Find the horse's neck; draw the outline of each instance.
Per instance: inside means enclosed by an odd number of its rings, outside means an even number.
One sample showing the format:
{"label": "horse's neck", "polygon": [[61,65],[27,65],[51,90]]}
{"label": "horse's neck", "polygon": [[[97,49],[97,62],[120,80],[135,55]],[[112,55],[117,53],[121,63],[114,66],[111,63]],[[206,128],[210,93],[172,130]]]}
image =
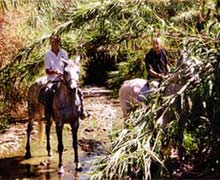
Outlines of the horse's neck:
{"label": "horse's neck", "polygon": [[58,99],[59,97],[59,100],[66,103],[71,102],[74,100],[74,95],[71,93],[69,92],[71,91],[64,82],[61,82],[61,83],[57,90],[57,94],[56,92]]}

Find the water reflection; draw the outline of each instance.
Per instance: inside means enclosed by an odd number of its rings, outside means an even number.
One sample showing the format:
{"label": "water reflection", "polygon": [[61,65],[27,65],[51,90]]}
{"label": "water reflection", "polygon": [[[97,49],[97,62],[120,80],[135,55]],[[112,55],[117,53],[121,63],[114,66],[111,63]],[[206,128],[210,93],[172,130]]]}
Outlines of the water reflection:
{"label": "water reflection", "polygon": [[[58,175],[56,166],[58,165],[52,161],[49,160],[45,162],[37,164],[33,164],[33,163],[30,158],[29,162],[31,162],[32,163],[27,163],[28,161],[23,158],[25,157],[11,157],[9,158],[0,159],[0,179],[22,179],[43,180],[58,180],[56,179],[63,180],[85,180],[89,179],[88,173],[87,175],[85,171],[82,172],[82,174],[73,170],[73,163],[67,162],[67,166],[64,167],[66,172],[62,175]],[[85,170],[89,170],[86,167]]]}
{"label": "water reflection", "polygon": [[[80,150],[79,152],[80,160],[83,170],[82,172],[75,172],[74,168],[73,157],[72,139],[71,136],[68,136],[69,131],[64,131],[65,140],[64,138],[65,149],[63,155],[63,161],[65,172],[63,175],[58,175],[57,170],[58,160],[58,156],[56,148],[57,140],[55,134],[56,133],[52,133],[51,143],[53,146],[53,155],[52,159],[46,156],[45,143],[41,145],[34,141],[33,140],[32,147],[32,158],[28,159],[24,159],[24,149],[21,150],[21,152],[15,152],[7,156],[11,156],[0,160],[0,179],[20,179],[43,180],[88,180],[90,176],[89,174],[89,170],[91,166],[91,162],[95,160],[98,155],[105,153],[101,142],[91,139],[79,139]],[[91,151],[87,152],[83,148],[88,146],[91,147]]]}

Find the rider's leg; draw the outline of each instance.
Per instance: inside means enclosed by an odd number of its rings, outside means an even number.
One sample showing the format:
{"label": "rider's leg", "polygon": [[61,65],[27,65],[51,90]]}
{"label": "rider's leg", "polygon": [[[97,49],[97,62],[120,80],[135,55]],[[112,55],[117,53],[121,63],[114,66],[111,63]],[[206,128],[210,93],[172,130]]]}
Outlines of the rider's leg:
{"label": "rider's leg", "polygon": [[48,88],[45,93],[46,93],[46,97],[45,108],[45,121],[48,122],[50,121],[50,119],[52,112],[52,103],[53,95],[52,90]]}
{"label": "rider's leg", "polygon": [[83,99],[83,94],[82,90],[78,88],[78,91],[77,91],[80,101],[80,119],[84,119],[86,116],[84,112],[84,108]]}
{"label": "rider's leg", "polygon": [[48,84],[45,91],[46,96],[45,109],[45,118],[46,122],[50,122],[50,120],[52,113],[52,105],[53,99],[57,86],[57,84],[53,83],[48,83]]}

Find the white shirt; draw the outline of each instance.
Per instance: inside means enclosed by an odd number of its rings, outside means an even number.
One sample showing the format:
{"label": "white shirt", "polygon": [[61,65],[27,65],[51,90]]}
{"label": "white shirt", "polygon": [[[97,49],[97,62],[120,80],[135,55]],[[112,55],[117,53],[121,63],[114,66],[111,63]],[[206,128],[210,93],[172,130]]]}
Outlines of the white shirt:
{"label": "white shirt", "polygon": [[52,70],[58,70],[62,72],[63,72],[64,65],[62,61],[61,62],[61,58],[66,59],[64,60],[68,60],[68,56],[66,51],[62,49],[61,48],[57,55],[51,50],[48,50],[45,55],[45,69]]}

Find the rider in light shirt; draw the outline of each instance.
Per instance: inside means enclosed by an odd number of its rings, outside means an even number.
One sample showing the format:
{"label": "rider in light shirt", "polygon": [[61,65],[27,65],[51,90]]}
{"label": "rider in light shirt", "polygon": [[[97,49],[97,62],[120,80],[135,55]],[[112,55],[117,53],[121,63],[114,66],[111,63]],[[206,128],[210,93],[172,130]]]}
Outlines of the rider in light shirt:
{"label": "rider in light shirt", "polygon": [[67,52],[63,49],[60,48],[60,46],[61,40],[59,36],[51,35],[50,39],[51,49],[46,52],[45,57],[45,66],[46,74],[50,76],[54,77],[54,75],[62,75],[63,73],[64,64],[61,59],[64,58],[62,59],[68,60],[68,56]]}
{"label": "rider in light shirt", "polygon": [[[44,66],[45,64],[45,72],[46,70],[48,84],[46,90],[47,101],[45,107],[45,116],[46,120],[50,118],[51,113],[51,109],[52,105],[53,95],[56,90],[57,86],[57,83],[56,78],[60,75],[62,76],[63,74],[64,64],[62,60],[63,59],[68,60],[68,55],[66,51],[60,47],[61,43],[61,38],[57,35],[52,34],[50,38],[50,41],[51,49],[46,52],[45,57]],[[83,96],[82,92],[78,87],[78,91],[77,91],[80,98],[81,103],[80,114],[80,118],[83,119],[85,118],[84,110],[83,105]]]}

